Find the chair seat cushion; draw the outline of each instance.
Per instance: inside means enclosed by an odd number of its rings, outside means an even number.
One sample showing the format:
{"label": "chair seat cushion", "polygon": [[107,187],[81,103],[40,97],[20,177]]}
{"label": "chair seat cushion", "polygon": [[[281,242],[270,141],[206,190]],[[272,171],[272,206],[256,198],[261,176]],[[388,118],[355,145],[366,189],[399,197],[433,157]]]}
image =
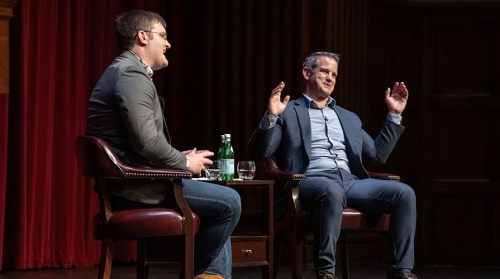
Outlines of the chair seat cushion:
{"label": "chair seat cushion", "polygon": [[[113,212],[110,216],[105,224],[102,222],[101,213],[98,213],[93,217],[94,237],[101,241],[104,237],[103,232],[106,227],[108,239],[112,240],[129,239],[169,236],[181,235],[185,234],[184,218],[175,210],[167,208],[143,208],[145,209],[122,210]],[[194,221],[194,230],[198,233],[200,222],[198,215],[193,213]]]}
{"label": "chair seat cushion", "polygon": [[[341,226],[341,230],[345,231],[354,230],[362,230],[383,231],[387,231],[389,227],[390,215],[388,214],[384,214],[380,215],[361,212],[354,208],[346,207],[343,212],[343,214]],[[284,214],[283,218],[275,223],[275,232],[286,231],[291,230],[291,222],[292,220],[290,214]],[[306,231],[311,228],[312,222],[312,216],[311,212],[303,211],[303,221],[307,228],[305,229]]]}
{"label": "chair seat cushion", "polygon": [[389,227],[390,215],[388,214],[380,214],[382,215],[374,214],[364,213],[352,208],[346,207],[343,212],[341,230],[368,230],[383,231],[387,231]]}

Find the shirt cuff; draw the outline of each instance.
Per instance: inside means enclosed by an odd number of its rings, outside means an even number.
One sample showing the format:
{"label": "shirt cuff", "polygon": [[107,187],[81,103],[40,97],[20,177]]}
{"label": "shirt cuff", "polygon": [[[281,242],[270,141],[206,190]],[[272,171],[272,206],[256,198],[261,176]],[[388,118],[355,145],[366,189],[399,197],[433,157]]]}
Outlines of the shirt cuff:
{"label": "shirt cuff", "polygon": [[387,115],[386,119],[396,124],[401,125],[402,123],[402,116],[394,114],[389,112]]}
{"label": "shirt cuff", "polygon": [[278,117],[279,116],[270,115],[266,112],[260,123],[259,127],[264,130],[266,130],[272,128],[276,124]]}
{"label": "shirt cuff", "polygon": [[185,165],[186,170],[187,170],[190,164],[190,160],[189,157],[186,156],[186,167]]}

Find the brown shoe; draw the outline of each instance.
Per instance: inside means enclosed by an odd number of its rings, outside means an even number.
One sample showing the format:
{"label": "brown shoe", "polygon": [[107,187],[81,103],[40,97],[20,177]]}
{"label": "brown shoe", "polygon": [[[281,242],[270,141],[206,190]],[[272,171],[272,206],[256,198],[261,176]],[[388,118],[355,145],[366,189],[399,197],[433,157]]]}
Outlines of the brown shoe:
{"label": "brown shoe", "polygon": [[224,277],[214,274],[201,274],[197,275],[194,279],[225,279]]}
{"label": "brown shoe", "polygon": [[405,274],[401,277],[397,277],[393,275],[394,276],[388,276],[388,279],[417,279],[416,275],[415,275],[411,273],[407,273]]}
{"label": "brown shoe", "polygon": [[318,279],[339,279],[336,276],[329,272],[325,271],[319,271]]}

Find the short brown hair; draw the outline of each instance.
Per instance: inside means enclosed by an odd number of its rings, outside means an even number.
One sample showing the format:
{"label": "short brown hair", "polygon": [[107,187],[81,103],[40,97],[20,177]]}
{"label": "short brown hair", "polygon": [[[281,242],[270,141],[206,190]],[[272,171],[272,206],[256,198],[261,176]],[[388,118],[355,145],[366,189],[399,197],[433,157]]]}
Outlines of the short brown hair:
{"label": "short brown hair", "polygon": [[121,49],[126,50],[130,49],[133,45],[138,32],[142,30],[147,31],[151,31],[155,23],[161,23],[165,29],[167,26],[165,21],[158,13],[141,10],[132,10],[121,15],[117,17],[116,21],[117,23],[116,32],[118,41],[118,45]]}
{"label": "short brown hair", "polygon": [[318,63],[317,61],[319,57],[329,57],[334,59],[337,63],[338,64],[340,60],[340,54],[333,53],[327,52],[314,52],[309,55],[305,60],[302,67],[306,67],[312,71],[316,66],[317,68]]}

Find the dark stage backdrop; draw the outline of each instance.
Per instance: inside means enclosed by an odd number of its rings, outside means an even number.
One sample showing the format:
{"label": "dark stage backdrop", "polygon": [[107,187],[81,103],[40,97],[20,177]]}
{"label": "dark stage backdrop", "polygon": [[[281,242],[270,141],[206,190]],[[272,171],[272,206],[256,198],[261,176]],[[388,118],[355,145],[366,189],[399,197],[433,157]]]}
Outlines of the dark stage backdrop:
{"label": "dark stage backdrop", "polygon": [[[61,268],[91,266],[98,262],[99,243],[92,238],[90,227],[92,215],[98,210],[96,195],[92,190],[92,182],[82,178],[74,156],[73,143],[76,136],[84,133],[88,97],[104,69],[120,53],[116,45],[114,19],[129,9],[145,9],[157,12],[166,18],[168,36],[173,48],[166,53],[171,66],[155,73],[153,78],[159,92],[166,100],[165,114],[175,148],[183,150],[193,147],[216,150],[222,133],[232,133],[237,160],[248,159],[246,143],[265,110],[269,93],[281,80],[286,83],[285,93],[296,97],[301,94],[300,69],[303,60],[309,52],[324,50],[342,53],[342,60],[335,98],[345,106],[363,116],[364,109],[363,94],[355,96],[347,92],[364,92],[366,26],[369,0],[307,1],[207,1],[119,0],[113,1],[21,0],[14,10],[15,17],[10,21],[10,95],[0,96],[1,153],[0,158],[0,206],[4,222],[0,222],[0,260],[2,269]],[[117,246],[116,261],[131,261],[135,259],[134,245],[129,243]]]}

